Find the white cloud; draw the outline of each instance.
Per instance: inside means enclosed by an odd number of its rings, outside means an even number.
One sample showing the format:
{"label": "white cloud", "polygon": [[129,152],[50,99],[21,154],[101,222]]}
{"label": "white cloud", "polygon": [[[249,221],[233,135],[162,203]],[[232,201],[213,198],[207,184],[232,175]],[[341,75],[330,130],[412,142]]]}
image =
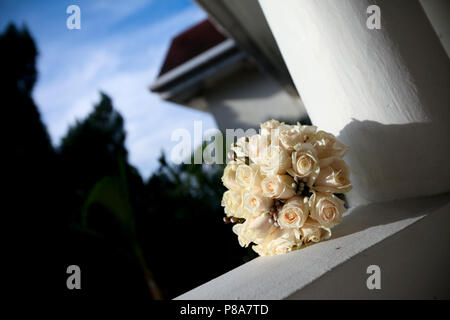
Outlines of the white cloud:
{"label": "white cloud", "polygon": [[113,23],[122,19],[132,14],[153,2],[153,0],[135,0],[119,1],[115,1],[112,5],[111,0],[98,0],[87,3],[91,6],[87,10],[90,12],[96,13],[100,15],[108,15],[107,23]]}

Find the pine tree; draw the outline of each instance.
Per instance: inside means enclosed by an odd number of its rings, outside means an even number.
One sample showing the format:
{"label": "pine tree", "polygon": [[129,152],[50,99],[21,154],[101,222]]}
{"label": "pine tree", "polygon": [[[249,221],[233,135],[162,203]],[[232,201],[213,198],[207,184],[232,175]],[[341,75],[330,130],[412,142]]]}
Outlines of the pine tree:
{"label": "pine tree", "polygon": [[126,135],[124,129],[122,116],[113,108],[111,99],[105,94],[101,92],[101,98],[99,103],[95,106],[93,111],[84,119],[76,122],[74,126],[70,127],[67,134],[62,140],[60,152],[70,186],[79,194],[83,197],[86,195],[96,182],[105,176],[118,175],[119,171],[118,163],[121,161],[126,162],[127,154],[124,143]]}
{"label": "pine tree", "polygon": [[4,33],[0,35],[0,83],[3,113],[5,122],[3,122],[5,153],[7,161],[14,169],[8,172],[13,175],[13,187],[19,189],[28,196],[32,196],[35,201],[41,202],[42,198],[35,193],[39,193],[39,184],[44,181],[49,169],[53,165],[54,153],[47,130],[41,120],[39,112],[32,98],[32,91],[37,78],[36,65],[37,50],[33,40],[25,27],[19,30],[14,25],[9,25]]}

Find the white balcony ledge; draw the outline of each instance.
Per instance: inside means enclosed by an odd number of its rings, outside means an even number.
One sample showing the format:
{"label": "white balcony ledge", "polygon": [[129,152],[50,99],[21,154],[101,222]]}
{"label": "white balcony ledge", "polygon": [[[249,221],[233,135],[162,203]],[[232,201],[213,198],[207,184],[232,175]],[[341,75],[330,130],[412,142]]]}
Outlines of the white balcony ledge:
{"label": "white balcony ledge", "polygon": [[[304,299],[314,298],[321,299],[364,299],[381,298],[385,299],[418,298],[450,298],[450,250],[450,235],[447,230],[450,223],[450,193],[440,196],[417,198],[358,206],[349,210],[342,223],[333,229],[332,239],[284,255],[257,258],[176,298],[177,299]],[[381,267],[381,290],[368,290],[366,284],[368,266],[374,264]]]}

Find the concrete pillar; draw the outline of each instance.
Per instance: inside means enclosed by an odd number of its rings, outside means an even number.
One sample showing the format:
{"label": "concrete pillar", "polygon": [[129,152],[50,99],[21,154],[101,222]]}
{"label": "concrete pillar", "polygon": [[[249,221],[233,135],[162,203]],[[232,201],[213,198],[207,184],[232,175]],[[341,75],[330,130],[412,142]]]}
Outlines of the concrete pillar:
{"label": "concrete pillar", "polygon": [[[351,205],[370,202],[443,193],[450,190],[450,61],[418,0],[285,0],[281,1],[259,0],[261,6],[295,84],[302,98],[313,124],[336,135],[352,148],[346,159],[351,167],[354,189],[349,196]],[[371,14],[366,11],[374,3],[381,9],[381,29],[369,29],[365,23]]]}

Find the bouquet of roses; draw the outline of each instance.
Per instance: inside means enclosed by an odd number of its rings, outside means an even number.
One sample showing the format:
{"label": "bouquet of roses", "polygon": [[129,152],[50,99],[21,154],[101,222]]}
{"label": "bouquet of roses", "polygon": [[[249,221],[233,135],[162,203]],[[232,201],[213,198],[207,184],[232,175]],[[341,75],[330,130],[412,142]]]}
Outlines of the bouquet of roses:
{"label": "bouquet of roses", "polygon": [[246,247],[253,242],[253,250],[260,255],[269,255],[280,254],[298,249],[305,244],[318,242],[331,236],[331,228],[340,222],[345,209],[343,201],[334,194],[348,192],[351,188],[349,168],[342,158],[349,148],[335,138],[332,134],[322,131],[318,131],[316,126],[290,125],[273,120],[261,124],[260,134],[239,138],[231,147],[231,160],[226,167],[222,178],[223,184],[229,189],[223,194],[222,205],[226,214],[225,222],[234,222],[233,231],[237,234],[240,245]]}

